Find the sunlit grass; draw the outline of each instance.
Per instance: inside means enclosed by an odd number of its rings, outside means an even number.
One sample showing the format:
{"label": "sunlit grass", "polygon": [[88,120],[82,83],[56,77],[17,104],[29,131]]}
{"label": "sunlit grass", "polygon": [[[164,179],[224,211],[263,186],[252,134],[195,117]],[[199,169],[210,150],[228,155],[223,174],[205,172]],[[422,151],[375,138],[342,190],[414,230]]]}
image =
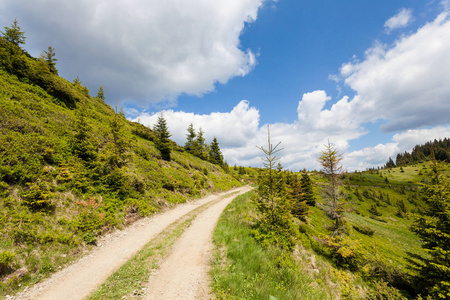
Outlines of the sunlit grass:
{"label": "sunlit grass", "polygon": [[220,219],[214,233],[213,239],[216,246],[215,258],[211,273],[213,280],[212,287],[218,299],[322,299],[333,298],[336,290],[329,290],[334,285],[329,284],[330,276],[329,268],[322,268],[316,272],[312,269],[306,270],[310,265],[310,261],[305,261],[308,256],[300,255],[303,251],[295,250],[294,254],[286,253],[275,247],[269,249],[263,248],[254,240],[251,234],[251,220],[252,208],[249,200],[250,192],[235,199],[226,209]]}

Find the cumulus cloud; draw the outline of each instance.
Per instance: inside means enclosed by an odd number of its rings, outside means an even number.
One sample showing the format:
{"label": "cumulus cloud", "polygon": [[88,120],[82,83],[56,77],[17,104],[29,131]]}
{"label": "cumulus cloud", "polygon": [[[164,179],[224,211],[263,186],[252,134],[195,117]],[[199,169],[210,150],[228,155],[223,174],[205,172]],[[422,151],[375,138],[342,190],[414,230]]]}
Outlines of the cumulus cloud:
{"label": "cumulus cloud", "polygon": [[450,23],[447,11],[440,15],[432,22],[425,25],[415,33],[401,38],[391,47],[379,44],[367,51],[365,61],[344,64],[341,68],[341,74],[345,79],[345,83],[355,91],[356,95],[348,104],[358,123],[369,122],[374,122],[378,120],[386,120],[385,124],[380,127],[383,132],[391,132],[427,126],[434,126],[448,124],[450,112],[450,71],[450,55]]}
{"label": "cumulus cloud", "polygon": [[[200,95],[213,90],[215,83],[224,83],[236,76],[246,76],[256,64],[255,54],[249,49],[239,49],[240,36],[245,24],[256,20],[258,11],[264,0],[234,0],[220,1],[174,0],[161,1],[153,0],[139,0],[129,1],[111,0],[107,1],[35,0],[31,6],[27,0],[2,0],[0,6],[3,16],[11,16],[11,20],[17,16],[27,33],[27,46],[37,49],[38,54],[50,44],[57,50],[58,66],[62,75],[78,77],[96,88],[100,85],[104,86],[106,95],[113,95],[121,101],[127,100],[143,108],[149,103],[164,100],[174,101],[180,93]],[[72,74],[67,74],[63,70],[71,70]]]}
{"label": "cumulus cloud", "polygon": [[[345,164],[349,170],[362,169],[383,165],[389,156],[393,157],[399,152],[410,151],[413,146],[435,138],[450,137],[449,127],[450,103],[450,55],[450,22],[447,13],[442,13],[433,21],[425,25],[409,36],[403,36],[390,46],[379,43],[367,50],[364,60],[354,59],[341,67],[340,74],[346,83],[355,93],[354,97],[345,96],[334,101],[323,89],[304,94],[298,103],[297,110],[298,117],[295,122],[269,124],[273,142],[281,141],[284,149],[281,156],[283,165],[290,169],[315,169],[319,167],[316,159],[328,138],[341,151],[345,152]],[[246,101],[242,101],[230,112],[207,115],[197,115],[180,112],[166,111],[167,117],[180,134],[174,134],[183,145],[188,123],[194,123],[196,128],[202,127],[210,138],[215,135],[221,144],[225,157],[230,164],[251,165],[261,165],[261,152],[254,146],[267,146],[267,130],[265,124],[259,124],[259,112]],[[369,147],[356,151],[348,152],[350,141],[355,140],[369,133],[365,126],[369,121],[379,125],[382,131],[393,134],[392,142]]]}
{"label": "cumulus cloud", "polygon": [[412,13],[412,9],[408,9],[404,8],[399,11],[400,12],[389,19],[385,22],[384,27],[386,28],[387,32],[389,32],[395,29],[400,28],[407,27],[414,19]]}
{"label": "cumulus cloud", "polygon": [[[205,133],[205,137],[209,142],[216,136],[219,140],[222,148],[237,148],[248,143],[249,140],[253,140],[259,129],[259,111],[255,108],[250,106],[248,101],[244,100],[234,107],[232,111],[223,113],[219,112],[215,112],[207,115],[202,115],[180,111],[167,110],[163,112],[165,118],[172,134],[172,139],[181,145],[185,144],[188,125],[192,123],[197,132],[201,127]],[[150,114],[144,113],[134,120],[152,128],[160,114],[158,113]]]}
{"label": "cumulus cloud", "polygon": [[[292,123],[278,123],[270,124],[270,132],[273,144],[280,142],[283,150],[280,154],[284,166],[289,169],[298,170],[305,168],[310,169],[318,169],[317,157],[328,139],[334,143],[339,150],[344,151],[348,146],[348,141],[359,137],[366,133],[361,128],[353,126],[346,126],[345,116],[339,117],[341,103],[344,99],[333,105],[330,110],[324,109],[326,102],[332,99],[323,91],[317,91],[304,94],[298,106],[298,120]],[[236,105],[230,112],[217,112],[202,115],[180,111],[167,110],[163,112],[173,138],[179,145],[184,145],[189,124],[193,124],[197,131],[201,128],[205,133],[206,140],[209,144],[213,137],[217,137],[226,160],[232,165],[236,164],[247,166],[261,166],[262,151],[256,148],[262,146],[267,148],[267,124],[260,124],[260,115],[258,110],[247,101],[243,100]],[[132,121],[137,121],[151,128],[156,123],[159,113],[143,113]],[[335,124],[327,119],[326,115],[331,112],[340,119],[335,119]]]}

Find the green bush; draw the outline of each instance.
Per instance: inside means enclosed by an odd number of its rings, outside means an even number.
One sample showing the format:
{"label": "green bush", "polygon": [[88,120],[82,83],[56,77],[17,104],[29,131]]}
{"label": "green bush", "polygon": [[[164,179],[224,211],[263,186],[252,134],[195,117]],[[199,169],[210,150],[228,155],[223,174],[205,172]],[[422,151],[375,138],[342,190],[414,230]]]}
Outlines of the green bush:
{"label": "green bush", "polygon": [[0,274],[1,274],[9,267],[13,260],[15,256],[14,254],[8,251],[2,251],[4,252],[0,252]]}
{"label": "green bush", "polygon": [[357,226],[359,225],[353,225],[353,228],[357,231],[361,233],[369,236],[373,236],[375,232],[376,231],[367,226],[361,226],[363,225]]}
{"label": "green bush", "polygon": [[25,191],[23,195],[24,201],[26,205],[33,209],[46,209],[53,208],[54,206],[51,201],[51,199],[54,195],[49,189],[45,183],[41,182],[38,182],[29,184],[29,190]]}
{"label": "green bush", "polygon": [[325,243],[329,250],[329,254],[337,266],[354,271],[356,271],[360,269],[365,261],[366,257],[364,251],[362,247],[357,240],[353,240],[347,237],[329,237],[324,237]]}
{"label": "green bush", "polygon": [[403,297],[399,291],[395,288],[391,286],[389,286],[385,281],[377,282],[375,280],[373,289],[369,291],[366,295],[365,299],[368,300],[405,300],[408,298]]}

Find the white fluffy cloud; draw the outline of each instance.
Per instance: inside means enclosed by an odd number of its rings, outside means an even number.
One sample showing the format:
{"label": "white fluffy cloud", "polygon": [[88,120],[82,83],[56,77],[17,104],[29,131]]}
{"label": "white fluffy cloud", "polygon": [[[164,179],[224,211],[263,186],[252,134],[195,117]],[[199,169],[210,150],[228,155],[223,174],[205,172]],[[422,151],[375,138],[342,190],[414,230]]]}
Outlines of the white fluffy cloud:
{"label": "white fluffy cloud", "polygon": [[391,132],[426,126],[432,126],[448,124],[450,112],[450,70],[450,27],[449,13],[445,12],[440,15],[432,22],[425,25],[412,35],[401,38],[391,47],[380,44],[366,51],[366,58],[361,62],[353,62],[342,65],[341,74],[345,78],[345,82],[358,94],[347,104],[357,123],[372,122],[379,120],[387,121],[380,130]]}
{"label": "white fluffy cloud", "polygon": [[[218,138],[220,143],[223,148],[234,148],[246,145],[248,141],[253,139],[258,132],[259,122],[259,111],[255,108],[250,106],[248,101],[243,100],[239,104],[235,106],[231,112],[222,113],[217,112],[206,115],[201,115],[179,111],[168,110],[164,111],[164,117],[167,121],[169,127],[172,134],[172,139],[181,145],[185,144],[188,125],[193,124],[197,131],[201,128],[205,133],[205,137],[209,143],[214,137]],[[138,121],[147,126],[151,127],[156,123],[159,113],[152,114],[144,113],[133,121]]]}
{"label": "white fluffy cloud", "polygon": [[33,47],[40,52],[50,44],[56,49],[60,69],[71,70],[74,74],[62,74],[73,78],[77,76],[97,89],[99,85],[103,85],[107,94],[113,95],[123,101],[135,101],[135,104],[142,107],[152,101],[173,100],[181,93],[200,95],[214,89],[215,82],[224,83],[234,76],[245,76],[256,64],[255,56],[251,50],[239,48],[239,38],[246,22],[256,21],[258,10],[264,0],[227,0],[211,1],[189,0],[135,0],[131,1],[109,0],[94,1],[82,0],[34,0],[31,6],[28,0],[6,0],[0,2],[0,9],[3,15],[17,16],[27,33],[27,47]]}
{"label": "white fluffy cloud", "polygon": [[399,11],[399,13],[389,19],[385,22],[384,26],[387,30],[389,32],[393,30],[398,28],[402,28],[407,26],[414,20],[411,9],[406,9],[404,8]]}
{"label": "white fluffy cloud", "polygon": [[[325,91],[319,90],[304,94],[297,107],[298,119],[292,123],[277,123],[269,125],[273,143],[281,141],[284,149],[281,155],[283,165],[290,169],[318,169],[317,158],[328,138],[341,151],[347,151],[344,164],[350,170],[368,168],[384,164],[389,156],[394,157],[397,152],[410,151],[413,146],[436,138],[442,138],[450,136],[450,76],[450,24],[448,13],[444,12],[433,21],[419,28],[417,32],[399,39],[391,46],[379,44],[367,51],[365,59],[360,61],[354,58],[352,62],[342,65],[340,76],[355,93],[353,97],[344,96],[332,105],[328,105],[333,100]],[[230,164],[251,165],[260,165],[262,153],[255,146],[267,146],[267,127],[259,122],[259,112],[246,101],[241,101],[231,112],[206,115],[197,115],[181,112],[166,111],[166,117],[176,140],[184,145],[187,126],[192,122],[196,128],[202,127],[209,139],[215,136],[219,139],[225,157]],[[381,131],[394,133],[391,142],[348,153],[349,142],[369,133],[364,127],[366,123],[379,121]],[[141,117],[141,122],[153,124],[157,116],[146,115],[148,122]]]}
{"label": "white fluffy cloud", "polygon": [[[263,153],[257,147],[261,146],[267,148],[267,125],[262,125],[259,121],[260,117],[259,112],[255,107],[251,107],[248,101],[243,100],[239,103],[229,112],[217,112],[206,115],[201,115],[179,111],[168,110],[164,111],[164,117],[167,121],[173,139],[180,145],[184,145],[189,124],[193,124],[197,131],[201,128],[205,133],[206,140],[209,144],[213,137],[217,137],[226,160],[232,165],[237,164],[247,166],[260,166]],[[270,124],[270,131],[273,145],[280,142],[283,150],[280,154],[282,158],[282,163],[286,168],[297,170],[305,168],[310,169],[318,168],[317,157],[323,145],[329,140],[336,144],[337,148],[343,151],[348,147],[348,141],[359,137],[364,133],[360,128],[352,126],[346,127],[346,121],[342,121],[339,127],[334,126],[331,121],[325,123],[327,113],[337,114],[340,110],[340,101],[329,110],[324,110],[325,103],[330,100],[324,91],[316,91],[304,95],[298,106],[298,120],[292,124],[282,123]],[[148,114],[144,113],[134,120],[151,127],[156,123],[159,113]],[[317,119],[316,124],[312,121]],[[341,121],[336,120],[336,124]]]}

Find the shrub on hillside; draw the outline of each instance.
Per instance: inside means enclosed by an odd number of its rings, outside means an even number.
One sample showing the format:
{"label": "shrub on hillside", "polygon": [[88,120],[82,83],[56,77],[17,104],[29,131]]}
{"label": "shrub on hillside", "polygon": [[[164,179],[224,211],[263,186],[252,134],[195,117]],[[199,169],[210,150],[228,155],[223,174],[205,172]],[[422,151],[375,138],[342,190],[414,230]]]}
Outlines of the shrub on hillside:
{"label": "shrub on hillside", "polygon": [[15,256],[14,254],[8,251],[2,251],[4,252],[0,252],[0,275],[8,269],[13,260]]}
{"label": "shrub on hillside", "polygon": [[368,300],[405,300],[408,298],[403,297],[399,291],[395,288],[389,285],[385,282],[384,281],[378,282],[376,281],[372,284],[374,285],[373,289],[369,291],[366,295],[365,299]]}
{"label": "shrub on hillside", "polygon": [[373,236],[375,232],[376,231],[367,226],[359,225],[353,225],[353,228],[357,231],[361,233],[369,236]]}
{"label": "shrub on hillside", "polygon": [[39,181],[35,183],[28,184],[29,187],[27,191],[24,192],[22,196],[26,205],[33,209],[46,209],[53,208],[54,204],[52,204],[51,199],[54,195],[49,189],[47,185],[43,181]]}
{"label": "shrub on hillside", "polygon": [[352,271],[356,271],[360,269],[366,259],[364,251],[362,247],[357,240],[353,240],[347,237],[333,237],[326,236],[324,239],[325,244],[328,248],[328,255],[332,258],[336,265]]}

